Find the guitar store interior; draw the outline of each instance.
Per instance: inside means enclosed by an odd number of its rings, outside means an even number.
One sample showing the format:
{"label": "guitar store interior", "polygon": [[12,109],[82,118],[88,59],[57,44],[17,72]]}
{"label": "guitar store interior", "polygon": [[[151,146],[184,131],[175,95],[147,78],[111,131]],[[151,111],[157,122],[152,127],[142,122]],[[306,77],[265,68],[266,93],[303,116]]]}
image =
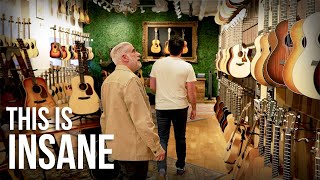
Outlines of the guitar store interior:
{"label": "guitar store interior", "polygon": [[[164,51],[166,41],[173,35],[180,35],[187,43],[188,51],[181,56],[192,65],[196,73],[197,109],[197,116],[195,120],[188,119],[186,132],[187,146],[186,162],[217,173],[214,179],[320,179],[320,133],[319,129],[320,115],[320,89],[319,85],[320,73],[320,40],[319,36],[320,0],[314,0],[170,0],[52,0],[48,1],[32,0],[18,0],[10,1],[0,0],[0,49],[1,53],[0,92],[1,99],[0,124],[0,179],[7,177],[15,179],[20,177],[8,168],[8,155],[6,151],[7,136],[11,133],[8,129],[9,118],[5,111],[6,106],[25,106],[24,99],[27,92],[21,85],[25,78],[34,76],[42,79],[42,85],[49,96],[54,95],[54,106],[67,107],[72,93],[71,82],[72,78],[79,76],[79,70],[84,69],[84,73],[92,77],[94,81],[93,89],[100,98],[100,88],[103,81],[115,68],[109,54],[112,47],[123,41],[130,42],[141,54],[142,68],[136,73],[144,84],[152,109],[155,125],[154,94],[150,91],[149,76],[153,63],[158,59],[169,55]],[[74,48],[76,40],[86,49],[86,62],[79,62]],[[171,127],[167,156],[176,160],[174,133]],[[161,52],[152,52],[153,40],[159,40]],[[69,132],[53,133],[58,143],[62,135]],[[94,111],[94,117],[99,120],[99,114],[88,105],[87,111]],[[71,134],[77,134],[85,131],[76,128]],[[73,139],[73,146],[77,147],[77,140]],[[273,36],[269,35],[275,30],[279,31]],[[25,47],[21,47],[21,38]],[[288,23],[284,27],[282,21]],[[27,174],[21,174],[28,179]]]}

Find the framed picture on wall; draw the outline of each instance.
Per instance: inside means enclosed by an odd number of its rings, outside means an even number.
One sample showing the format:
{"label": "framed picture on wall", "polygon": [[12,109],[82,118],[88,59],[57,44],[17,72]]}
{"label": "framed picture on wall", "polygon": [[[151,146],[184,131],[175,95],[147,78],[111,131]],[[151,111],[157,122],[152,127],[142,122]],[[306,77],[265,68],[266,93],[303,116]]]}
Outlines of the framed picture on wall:
{"label": "framed picture on wall", "polygon": [[36,18],[41,19],[43,20],[44,18],[44,0],[36,0]]}
{"label": "framed picture on wall", "polygon": [[143,49],[142,58],[144,62],[155,61],[160,58],[165,57],[169,55],[168,46],[167,48],[169,38],[175,35],[182,37],[185,41],[186,45],[184,49],[181,57],[187,61],[194,63],[197,63],[197,48],[198,44],[197,33],[197,28],[198,24],[196,21],[188,22],[148,22],[144,21],[143,24],[143,38],[142,36]]}

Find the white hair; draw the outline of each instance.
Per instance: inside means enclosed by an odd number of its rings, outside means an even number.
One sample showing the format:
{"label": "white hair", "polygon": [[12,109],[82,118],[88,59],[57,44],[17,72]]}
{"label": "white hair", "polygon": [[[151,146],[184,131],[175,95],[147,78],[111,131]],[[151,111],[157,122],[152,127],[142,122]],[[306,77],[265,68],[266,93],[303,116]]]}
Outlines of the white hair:
{"label": "white hair", "polygon": [[128,48],[126,47],[131,46],[132,46],[132,44],[128,42],[122,42],[120,43],[114,47],[112,49],[110,53],[111,58],[115,65],[117,65],[121,60],[122,55],[126,52]]}

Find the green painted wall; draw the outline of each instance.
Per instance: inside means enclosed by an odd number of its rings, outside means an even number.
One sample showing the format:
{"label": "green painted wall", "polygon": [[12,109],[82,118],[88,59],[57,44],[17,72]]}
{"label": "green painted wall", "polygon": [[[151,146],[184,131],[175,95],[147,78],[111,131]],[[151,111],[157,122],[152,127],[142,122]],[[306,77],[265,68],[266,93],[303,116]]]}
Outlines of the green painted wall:
{"label": "green painted wall", "polygon": [[[162,13],[157,14],[151,11],[151,8],[145,8],[146,12],[141,14],[139,10],[132,14],[125,15],[122,13],[115,13],[114,11],[110,13],[92,2],[89,2],[89,13],[91,21],[91,24],[84,26],[84,32],[90,33],[90,37],[94,40],[89,44],[93,49],[95,56],[90,65],[90,70],[93,76],[100,77],[101,68],[99,64],[101,58],[100,57],[98,51],[100,51],[104,57],[105,61],[109,59],[109,49],[111,48],[120,42],[125,41],[131,42],[137,50],[142,53],[142,21],[153,21],[157,22],[166,21],[198,21],[198,51],[197,50],[198,59],[198,63],[192,64],[196,73],[206,73],[206,78],[208,78],[208,72],[210,69],[215,70],[214,58],[218,47],[218,40],[219,26],[215,24],[213,17],[205,18],[199,22],[197,17],[191,17],[184,15],[178,20],[174,11],[170,12]],[[143,76],[148,77],[153,63],[143,63]],[[217,96],[217,82],[214,74],[213,81],[213,96]]]}

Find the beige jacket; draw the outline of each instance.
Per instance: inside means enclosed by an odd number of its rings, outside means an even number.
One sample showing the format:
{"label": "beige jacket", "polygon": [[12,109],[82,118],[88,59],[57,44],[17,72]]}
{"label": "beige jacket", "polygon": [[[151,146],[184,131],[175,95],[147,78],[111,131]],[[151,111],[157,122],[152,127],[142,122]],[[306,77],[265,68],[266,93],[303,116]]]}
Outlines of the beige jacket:
{"label": "beige jacket", "polygon": [[112,149],[112,153],[111,157],[116,160],[138,161],[147,160],[154,160],[156,155],[157,156],[163,152],[158,135],[154,131],[154,125],[150,111],[150,106],[148,97],[142,84],[138,77],[125,66],[121,65],[118,65],[113,73],[109,76],[106,79],[103,83],[101,90],[101,100],[103,112],[100,121],[103,134],[114,134],[114,140],[106,142],[108,149]]}

